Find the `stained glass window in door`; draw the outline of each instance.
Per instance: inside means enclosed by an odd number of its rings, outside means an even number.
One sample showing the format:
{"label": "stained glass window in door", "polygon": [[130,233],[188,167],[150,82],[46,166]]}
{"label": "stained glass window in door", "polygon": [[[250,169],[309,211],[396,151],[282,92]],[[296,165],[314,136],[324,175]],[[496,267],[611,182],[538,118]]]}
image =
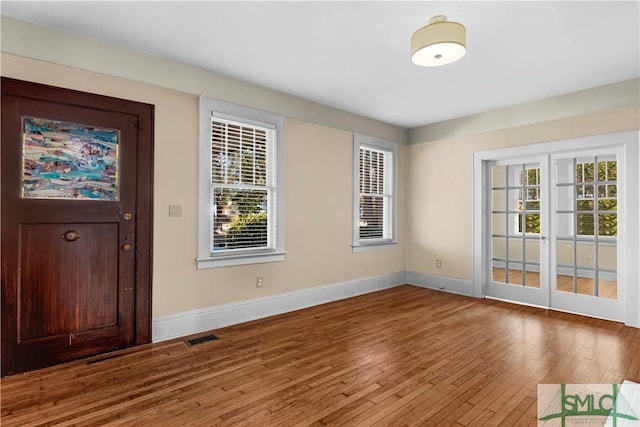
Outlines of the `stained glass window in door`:
{"label": "stained glass window in door", "polygon": [[51,199],[84,199],[114,201],[119,199],[118,174],[118,146],[120,135],[119,130],[39,118],[23,117],[23,170],[21,194],[22,198]]}

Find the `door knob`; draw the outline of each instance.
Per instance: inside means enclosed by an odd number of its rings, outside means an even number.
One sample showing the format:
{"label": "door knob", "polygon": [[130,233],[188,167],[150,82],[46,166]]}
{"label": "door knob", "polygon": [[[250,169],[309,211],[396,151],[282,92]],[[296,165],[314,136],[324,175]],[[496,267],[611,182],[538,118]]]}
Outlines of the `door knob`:
{"label": "door knob", "polygon": [[132,247],[130,243],[126,243],[122,245],[122,249],[125,251],[130,251]]}
{"label": "door knob", "polygon": [[62,237],[65,241],[70,242],[72,242],[76,240],[80,237],[80,235],[77,231],[73,230],[69,230],[64,233]]}

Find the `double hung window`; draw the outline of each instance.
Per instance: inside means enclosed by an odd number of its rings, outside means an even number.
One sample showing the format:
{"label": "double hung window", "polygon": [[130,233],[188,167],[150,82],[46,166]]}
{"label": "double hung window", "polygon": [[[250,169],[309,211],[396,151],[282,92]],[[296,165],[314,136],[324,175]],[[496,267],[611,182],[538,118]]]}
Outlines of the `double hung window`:
{"label": "double hung window", "polygon": [[355,251],[361,248],[392,243],[396,243],[396,209],[397,145],[398,144],[358,134],[354,134],[354,227],[353,246]]}
{"label": "double hung window", "polygon": [[282,260],[284,256],[283,150],[284,117],[201,97],[200,104],[201,138],[200,145],[200,189],[199,248],[198,267],[202,268]]}

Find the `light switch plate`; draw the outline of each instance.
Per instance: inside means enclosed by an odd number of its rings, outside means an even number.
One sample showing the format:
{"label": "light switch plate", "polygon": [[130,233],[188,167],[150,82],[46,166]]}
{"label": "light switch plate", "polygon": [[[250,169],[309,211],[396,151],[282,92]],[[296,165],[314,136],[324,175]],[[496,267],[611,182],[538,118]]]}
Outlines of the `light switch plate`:
{"label": "light switch plate", "polygon": [[169,205],[169,217],[181,217],[182,215],[182,206],[180,205]]}

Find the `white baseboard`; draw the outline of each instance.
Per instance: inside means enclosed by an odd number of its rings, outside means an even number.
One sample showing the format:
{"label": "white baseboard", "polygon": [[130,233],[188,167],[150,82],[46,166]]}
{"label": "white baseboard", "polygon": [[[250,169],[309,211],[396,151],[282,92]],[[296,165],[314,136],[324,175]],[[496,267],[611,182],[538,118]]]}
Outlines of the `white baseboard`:
{"label": "white baseboard", "polygon": [[152,324],[152,342],[158,342],[258,319],[347,298],[398,286],[408,283],[406,271],[317,287],[270,296],[215,306],[181,313],[154,318]]}
{"label": "white baseboard", "polygon": [[473,297],[473,289],[472,282],[453,278],[416,272],[412,271],[407,271],[407,283],[411,285],[417,286],[434,290],[438,290]]}

